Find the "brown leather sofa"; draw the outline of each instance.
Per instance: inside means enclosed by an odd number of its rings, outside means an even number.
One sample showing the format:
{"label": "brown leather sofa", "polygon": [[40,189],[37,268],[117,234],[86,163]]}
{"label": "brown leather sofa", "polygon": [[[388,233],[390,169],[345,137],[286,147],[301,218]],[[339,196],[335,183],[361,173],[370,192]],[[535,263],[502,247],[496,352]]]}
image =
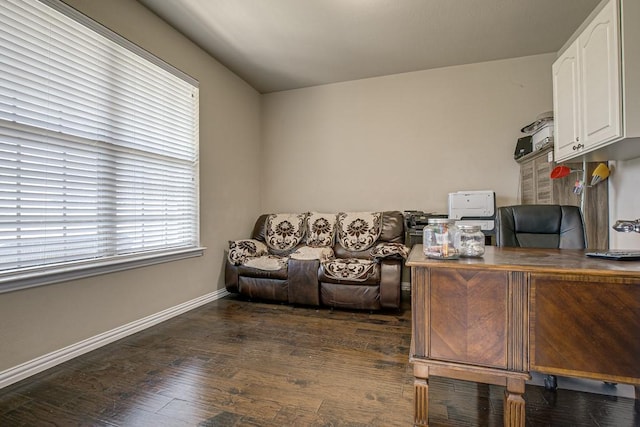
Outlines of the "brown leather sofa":
{"label": "brown leather sofa", "polygon": [[409,250],[404,245],[404,222],[402,213],[398,211],[380,212],[343,212],[336,214],[311,213],[299,214],[264,214],[257,219],[251,237],[247,239],[231,241],[227,256],[225,272],[225,283],[227,291],[240,294],[251,299],[278,301],[294,304],[368,310],[395,309],[400,308],[402,267]]}

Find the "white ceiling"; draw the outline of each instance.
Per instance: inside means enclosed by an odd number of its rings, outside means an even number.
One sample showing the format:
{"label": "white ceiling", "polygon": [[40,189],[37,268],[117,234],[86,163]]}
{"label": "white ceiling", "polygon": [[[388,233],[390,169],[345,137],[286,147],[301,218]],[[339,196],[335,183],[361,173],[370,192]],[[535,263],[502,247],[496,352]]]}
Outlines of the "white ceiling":
{"label": "white ceiling", "polygon": [[208,52],[262,93],[420,70],[538,54],[558,51],[600,0],[138,0]]}

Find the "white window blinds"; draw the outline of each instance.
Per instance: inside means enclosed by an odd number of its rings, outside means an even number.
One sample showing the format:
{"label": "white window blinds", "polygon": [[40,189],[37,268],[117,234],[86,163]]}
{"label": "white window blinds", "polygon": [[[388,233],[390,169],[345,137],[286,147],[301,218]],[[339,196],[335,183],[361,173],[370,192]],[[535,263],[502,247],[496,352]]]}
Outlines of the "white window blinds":
{"label": "white window blinds", "polygon": [[0,4],[0,180],[0,273],[80,262],[198,247],[198,84],[156,59],[151,61],[141,56],[139,49],[61,3],[49,1],[56,9],[36,0],[3,0]]}

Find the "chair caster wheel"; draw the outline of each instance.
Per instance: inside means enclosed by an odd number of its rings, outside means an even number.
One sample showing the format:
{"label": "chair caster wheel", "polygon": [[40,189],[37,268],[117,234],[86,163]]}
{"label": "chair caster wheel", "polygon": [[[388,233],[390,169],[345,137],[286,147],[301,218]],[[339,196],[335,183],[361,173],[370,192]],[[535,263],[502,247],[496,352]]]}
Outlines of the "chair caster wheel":
{"label": "chair caster wheel", "polygon": [[546,375],[544,379],[544,386],[546,390],[553,391],[557,390],[557,377],[554,375]]}

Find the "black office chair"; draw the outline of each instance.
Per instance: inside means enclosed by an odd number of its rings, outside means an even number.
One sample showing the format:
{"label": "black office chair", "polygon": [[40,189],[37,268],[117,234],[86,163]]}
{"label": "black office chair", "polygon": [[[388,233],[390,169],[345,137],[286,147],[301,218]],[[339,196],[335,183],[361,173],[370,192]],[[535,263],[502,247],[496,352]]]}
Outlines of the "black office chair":
{"label": "black office chair", "polygon": [[[496,219],[496,246],[513,247],[544,248],[577,249],[585,249],[587,245],[583,219],[580,209],[576,206],[554,205],[517,205],[498,208]],[[544,381],[545,387],[548,391],[557,389],[557,378],[553,375],[546,375]]]}
{"label": "black office chair", "polygon": [[498,208],[496,220],[496,236],[497,246],[516,247],[573,249],[584,249],[587,245],[583,219],[579,207],[575,206],[555,205],[517,205]]}

